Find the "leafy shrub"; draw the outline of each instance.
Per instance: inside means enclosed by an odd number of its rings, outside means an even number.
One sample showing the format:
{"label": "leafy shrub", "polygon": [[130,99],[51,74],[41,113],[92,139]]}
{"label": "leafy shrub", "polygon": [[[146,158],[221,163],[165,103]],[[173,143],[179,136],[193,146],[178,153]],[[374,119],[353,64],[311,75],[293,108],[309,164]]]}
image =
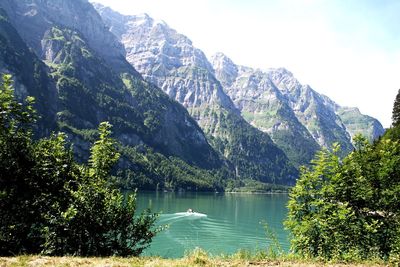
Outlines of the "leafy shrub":
{"label": "leafy shrub", "polygon": [[338,147],[333,152],[321,151],[313,162],[312,168],[303,168],[301,176],[296,185],[291,192],[289,203],[289,213],[286,225],[293,235],[292,244],[293,250],[307,257],[320,257],[324,259],[354,260],[375,258],[394,259],[398,258],[398,242],[400,234],[400,208],[399,204],[400,188],[400,143],[384,137],[379,141],[371,145],[363,138],[359,136],[354,139],[357,149],[341,161],[337,155]]}

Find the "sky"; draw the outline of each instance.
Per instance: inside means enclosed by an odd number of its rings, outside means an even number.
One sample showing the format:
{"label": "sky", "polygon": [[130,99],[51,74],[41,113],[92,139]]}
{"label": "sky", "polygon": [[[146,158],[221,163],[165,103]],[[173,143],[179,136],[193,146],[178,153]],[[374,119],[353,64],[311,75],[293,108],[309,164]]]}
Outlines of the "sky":
{"label": "sky", "polygon": [[222,52],[232,59],[235,64],[263,69],[283,67],[291,71],[301,83],[310,85],[314,90],[327,96],[342,106],[358,107],[362,113],[376,118],[386,127],[390,127],[393,104],[400,85],[400,0],[394,0],[93,0],[126,15],[133,15],[145,13],[156,19],[165,21],[168,25],[191,39],[194,46],[202,50],[209,57],[217,52]]}

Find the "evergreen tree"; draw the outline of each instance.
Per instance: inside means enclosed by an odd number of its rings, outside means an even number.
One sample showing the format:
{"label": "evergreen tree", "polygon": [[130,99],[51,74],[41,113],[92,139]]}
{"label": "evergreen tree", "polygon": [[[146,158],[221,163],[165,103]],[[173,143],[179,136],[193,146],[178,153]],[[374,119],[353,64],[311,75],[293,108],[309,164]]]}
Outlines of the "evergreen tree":
{"label": "evergreen tree", "polygon": [[400,88],[399,90],[394,103],[392,115],[392,122],[393,126],[397,126],[400,125]]}

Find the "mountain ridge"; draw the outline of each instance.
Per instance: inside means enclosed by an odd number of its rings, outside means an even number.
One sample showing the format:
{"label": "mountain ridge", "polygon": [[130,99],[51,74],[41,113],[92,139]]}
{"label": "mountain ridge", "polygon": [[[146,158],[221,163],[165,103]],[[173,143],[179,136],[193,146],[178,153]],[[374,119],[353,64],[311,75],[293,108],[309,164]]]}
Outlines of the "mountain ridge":
{"label": "mountain ridge", "polygon": [[[307,84],[303,85],[297,80],[291,72],[284,68],[271,68],[264,71],[259,69],[254,69],[250,67],[240,66],[236,65],[222,53],[217,53],[212,59],[214,66],[219,77],[225,85],[228,91],[234,80],[238,75],[236,71],[240,69],[244,72],[250,73],[253,75],[266,75],[265,79],[269,79],[272,83],[268,87],[274,87],[280,90],[285,98],[281,101],[287,101],[295,113],[297,117],[301,122],[313,136],[320,146],[329,147],[333,142],[322,135],[315,132],[310,125],[310,123],[304,114],[310,105],[309,101],[313,99],[318,106],[314,107],[319,109],[326,113],[326,117],[330,119],[330,129],[336,129],[338,136],[335,137],[341,140],[342,148],[348,151],[352,150],[351,141],[352,137],[357,134],[362,133],[371,141],[383,134],[384,130],[381,124],[375,119],[369,116],[361,114],[358,110],[355,120],[358,120],[361,128],[357,130],[354,126],[349,133],[347,129],[351,123],[348,119],[344,119],[349,111],[354,110],[354,108],[342,107],[333,101],[327,96],[320,94],[314,90]],[[217,70],[222,68],[214,60],[219,57],[223,59],[231,64],[229,71],[236,70],[227,81],[226,74],[222,74]],[[310,111],[312,116],[317,118],[320,114]],[[368,125],[361,125],[363,120]],[[302,94],[308,97],[301,99]],[[364,128],[372,127],[369,131]],[[237,79],[244,79],[244,77],[240,77]],[[335,136],[334,133],[329,135]],[[223,66],[226,68],[226,64]]]}
{"label": "mountain ridge", "polygon": [[[291,72],[283,68],[264,71],[247,67],[235,65],[229,58],[225,57],[226,62],[220,62],[224,67],[224,71],[229,68],[228,72],[222,76],[212,59],[208,60],[202,51],[194,46],[188,37],[178,33],[164,22],[158,23],[148,15],[122,15],[102,5],[95,5],[99,13],[111,30],[123,43],[127,52],[126,58],[147,80],[156,84],[172,98],[184,105],[207,133],[214,128],[213,123],[218,125],[218,122],[203,121],[204,113],[201,109],[204,102],[209,106],[214,105],[212,97],[219,93],[227,101],[219,101],[256,128],[271,135],[273,140],[289,157],[292,162],[297,166],[308,164],[320,147],[331,147],[333,143],[338,141],[341,145],[344,154],[353,149],[350,136],[337,113],[324,102],[328,98],[319,94],[307,85],[301,85]],[[243,109],[239,102],[243,104],[243,100],[238,100],[230,93],[241,91],[237,89],[233,90],[228,89],[240,73],[251,73],[252,77],[256,75],[262,80],[262,76],[271,83],[268,87],[280,99],[276,104],[282,106],[278,110],[269,110],[270,116],[261,116],[263,120],[254,120],[250,118],[260,116]],[[375,127],[374,133],[383,133],[383,128],[378,123],[368,127]],[[247,103],[257,100],[246,91]],[[198,71],[197,75],[190,74],[194,69]],[[352,134],[361,132],[354,128]],[[308,117],[316,117],[313,121]],[[369,130],[363,130],[364,134]],[[309,96],[310,101],[306,101]],[[280,116],[281,120],[276,120]]]}

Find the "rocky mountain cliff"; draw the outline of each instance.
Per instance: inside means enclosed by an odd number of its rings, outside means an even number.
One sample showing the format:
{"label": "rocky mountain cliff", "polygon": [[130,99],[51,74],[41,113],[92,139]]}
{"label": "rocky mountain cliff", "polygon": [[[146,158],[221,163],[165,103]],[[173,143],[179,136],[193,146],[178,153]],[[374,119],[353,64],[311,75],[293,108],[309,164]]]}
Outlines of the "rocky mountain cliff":
{"label": "rocky mountain cliff", "polygon": [[297,116],[287,95],[278,88],[272,81],[267,73],[247,67],[239,66],[235,65],[230,59],[220,52],[212,57],[211,61],[215,70],[215,74],[217,78],[221,83],[225,91],[232,99],[244,118],[250,123],[259,129],[270,134],[275,143],[284,150],[287,155],[297,166],[308,164],[320,147],[308,130],[301,122]]}
{"label": "rocky mountain cliff", "polygon": [[343,107],[339,105],[327,97],[323,96],[325,100],[325,104],[330,108],[335,111],[338,116],[340,117],[348,132],[351,135],[352,139],[355,135],[360,134],[368,138],[369,141],[371,142],[384,134],[385,130],[380,122],[376,119],[367,115],[362,114],[358,108],[354,107]]}
{"label": "rocky mountain cliff", "polygon": [[107,30],[101,18],[91,4],[86,0],[74,0],[70,1],[60,0],[2,0],[1,5],[8,15],[12,24],[16,25],[18,31],[29,47],[33,49],[38,56],[42,56],[44,52],[41,43],[45,32],[55,25],[59,25],[66,28],[74,29],[82,34],[90,47],[106,62],[118,71],[128,71],[132,72],[132,68],[127,63],[125,59],[125,52],[122,45],[116,38],[116,37]]}
{"label": "rocky mountain cliff", "polygon": [[293,183],[295,172],[284,153],[275,145],[267,134],[255,128],[245,121],[232,101],[226,94],[221,85],[215,77],[213,68],[202,51],[194,47],[189,39],[169,27],[165,22],[156,21],[145,14],[134,16],[124,16],[100,5],[95,5],[103,19],[110,29],[121,41],[124,45],[127,53],[126,58],[145,79],[157,85],[173,99],[181,103],[197,121],[207,135],[214,148],[227,158],[234,168],[237,177],[253,179],[273,183],[278,182]]}
{"label": "rocky mountain cliff", "polygon": [[[339,142],[344,153],[350,152],[353,148],[351,141],[356,134],[362,134],[372,141],[384,133],[383,127],[376,119],[362,114],[355,108],[342,107],[327,97],[318,93],[308,85],[303,85],[294,77],[292,73],[282,68],[265,71],[257,70],[247,67],[235,65],[231,60],[221,53],[219,53],[212,57],[212,63],[216,73],[216,77],[220,80],[227,94],[231,97],[246,119],[258,128],[270,133],[275,142],[289,155],[291,155],[293,160],[306,158],[313,154],[317,148],[315,141],[322,147],[330,148],[334,142]],[[300,147],[310,148],[305,152],[297,150]],[[284,146],[290,144],[288,148]],[[314,143],[310,139],[314,139]]]}
{"label": "rocky mountain cliff", "polygon": [[[219,127],[219,121],[211,119],[206,110],[222,110],[243,118],[250,124],[271,136],[273,141],[282,149],[295,166],[309,163],[316,151],[323,147],[330,148],[335,141],[340,143],[344,154],[352,149],[351,137],[357,133],[365,133],[370,140],[383,133],[383,128],[376,120],[372,122],[370,117],[359,114],[348,115],[348,109],[342,108],[326,97],[317,93],[310,86],[300,84],[293,74],[284,69],[277,69],[262,71],[234,64],[229,58],[222,54],[216,54],[209,63],[202,51],[195,47],[187,37],[178,33],[162,21],[157,21],[145,14],[133,16],[125,16],[101,5],[94,5],[112,32],[121,40],[127,52],[126,58],[147,80],[159,86],[172,98],[184,105],[206,133],[215,138],[229,139],[227,132]],[[227,151],[219,149],[223,154]]]}
{"label": "rocky mountain cliff", "polygon": [[[36,96],[41,116],[48,121],[47,125],[49,130],[61,130],[67,132],[75,145],[77,156],[83,159],[87,156],[90,141],[93,140],[97,126],[101,121],[110,121],[114,126],[114,135],[121,143],[123,158],[120,163],[120,176],[126,178],[126,184],[151,188],[158,186],[171,188],[188,187],[206,191],[223,185],[213,183],[218,178],[207,170],[223,168],[223,161],[209,144],[203,132],[183,107],[171,99],[157,87],[143,80],[133,67],[126,61],[124,47],[108,29],[92,5],[85,0],[33,0],[19,1],[5,0],[0,2],[1,15],[0,44],[7,49],[1,52],[0,62],[1,70],[13,74],[17,82],[16,93],[22,96],[27,94]],[[159,164],[158,168],[154,169],[154,164]]]}

